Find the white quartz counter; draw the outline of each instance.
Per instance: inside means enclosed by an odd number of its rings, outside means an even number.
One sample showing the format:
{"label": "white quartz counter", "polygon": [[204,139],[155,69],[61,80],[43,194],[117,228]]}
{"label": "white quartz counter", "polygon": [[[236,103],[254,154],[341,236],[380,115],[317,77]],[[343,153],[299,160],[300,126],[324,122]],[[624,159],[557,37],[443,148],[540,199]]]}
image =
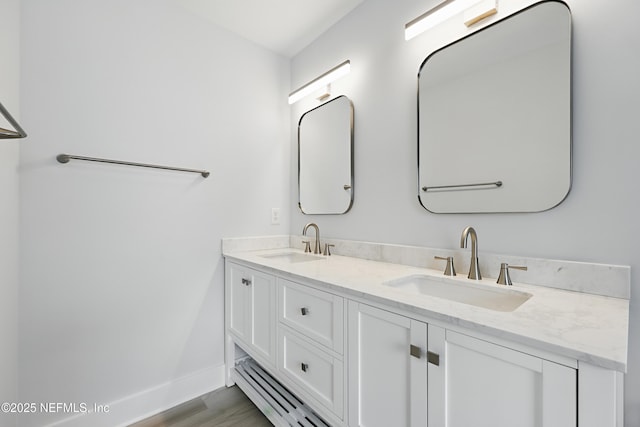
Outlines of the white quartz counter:
{"label": "white quartz counter", "polygon": [[[515,282],[511,289],[530,293],[532,297],[512,312],[501,312],[429,296],[412,294],[384,285],[388,281],[413,274],[424,274],[442,277],[442,271],[405,265],[334,255],[313,261],[294,263],[276,258],[268,258],[263,256],[282,252],[301,251],[297,249],[282,248],[263,250],[224,250],[224,257],[249,264],[292,280],[299,280],[319,286],[329,291],[333,291],[398,308],[417,315],[459,326],[609,369],[626,372],[627,362],[629,301],[624,299],[556,289],[542,286],[520,284]],[[495,283],[495,279],[484,279],[480,282],[472,281],[459,271],[457,276],[449,279],[483,286],[505,288]]]}

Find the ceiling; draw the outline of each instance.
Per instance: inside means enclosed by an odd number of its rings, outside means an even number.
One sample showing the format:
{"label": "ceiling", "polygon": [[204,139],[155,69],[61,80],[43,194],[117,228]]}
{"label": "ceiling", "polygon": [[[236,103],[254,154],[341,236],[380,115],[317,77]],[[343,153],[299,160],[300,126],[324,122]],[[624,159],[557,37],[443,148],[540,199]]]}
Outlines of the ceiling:
{"label": "ceiling", "polygon": [[287,57],[292,57],[357,6],[365,0],[177,0],[177,2],[193,12],[214,23],[241,36]]}

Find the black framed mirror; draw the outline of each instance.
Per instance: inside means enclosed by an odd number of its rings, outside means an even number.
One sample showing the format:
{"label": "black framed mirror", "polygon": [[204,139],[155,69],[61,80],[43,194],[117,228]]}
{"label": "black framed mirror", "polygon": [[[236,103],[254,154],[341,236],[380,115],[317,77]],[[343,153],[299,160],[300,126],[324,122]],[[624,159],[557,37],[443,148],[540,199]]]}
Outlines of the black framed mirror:
{"label": "black framed mirror", "polygon": [[427,210],[437,213],[525,212],[544,211],[557,205],[565,199],[571,187],[571,14],[567,5],[560,1],[543,1],[528,7],[432,53],[422,64],[418,76],[418,133],[419,201]]}

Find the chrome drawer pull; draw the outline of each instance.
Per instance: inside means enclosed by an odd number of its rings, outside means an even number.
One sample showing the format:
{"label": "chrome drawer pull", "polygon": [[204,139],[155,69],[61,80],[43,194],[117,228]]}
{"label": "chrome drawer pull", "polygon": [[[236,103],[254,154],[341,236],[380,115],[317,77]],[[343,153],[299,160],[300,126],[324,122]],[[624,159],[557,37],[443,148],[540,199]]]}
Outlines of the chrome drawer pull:
{"label": "chrome drawer pull", "polygon": [[246,285],[244,286],[249,286],[251,284],[251,280],[250,279],[242,278],[242,284]]}
{"label": "chrome drawer pull", "polygon": [[303,372],[307,372],[308,368],[308,364],[304,363],[301,363],[301,369]]}
{"label": "chrome drawer pull", "polygon": [[303,308],[302,306],[301,311],[302,316],[306,316],[309,312],[308,308],[304,307]]}

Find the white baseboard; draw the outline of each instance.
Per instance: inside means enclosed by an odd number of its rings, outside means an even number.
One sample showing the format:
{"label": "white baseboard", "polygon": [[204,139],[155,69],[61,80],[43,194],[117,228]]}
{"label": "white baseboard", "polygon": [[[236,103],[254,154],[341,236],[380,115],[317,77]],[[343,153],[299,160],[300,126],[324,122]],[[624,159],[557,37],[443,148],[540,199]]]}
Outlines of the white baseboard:
{"label": "white baseboard", "polygon": [[72,416],[49,425],[46,427],[85,427],[89,425],[93,427],[124,427],[175,406],[224,386],[225,382],[225,365],[207,368],[160,385],[123,398],[105,405],[109,412],[89,412]]}

